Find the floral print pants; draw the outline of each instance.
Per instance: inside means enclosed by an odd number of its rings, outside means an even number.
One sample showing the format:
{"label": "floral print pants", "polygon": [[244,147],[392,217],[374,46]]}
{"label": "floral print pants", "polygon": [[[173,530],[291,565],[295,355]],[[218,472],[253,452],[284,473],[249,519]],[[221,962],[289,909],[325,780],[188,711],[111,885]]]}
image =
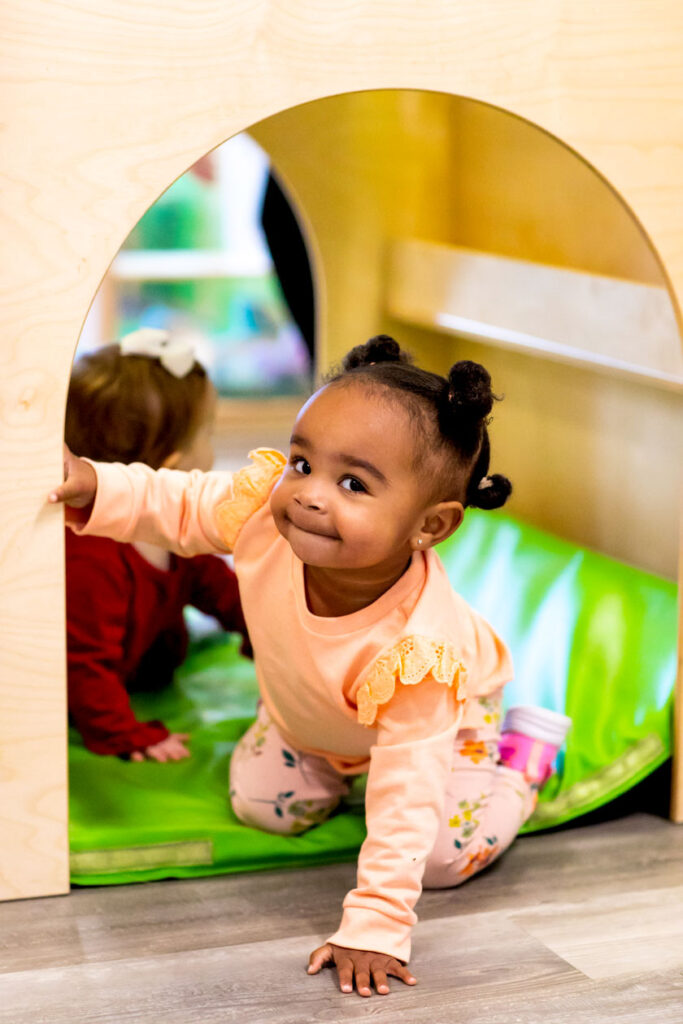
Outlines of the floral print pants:
{"label": "floral print pants", "polygon": [[[498,739],[499,707],[482,701],[487,711],[481,728],[460,730],[455,739],[443,813],[435,845],[426,864],[423,884],[427,888],[442,888],[456,886],[483,869],[508,848],[536,805],[537,787],[527,782],[522,773],[499,764]],[[231,761],[230,793],[234,812],[245,824],[274,833],[297,835],[325,820],[349,792],[350,778],[336,771],[324,758],[299,752],[283,740],[262,704],[257,719],[237,745]]]}

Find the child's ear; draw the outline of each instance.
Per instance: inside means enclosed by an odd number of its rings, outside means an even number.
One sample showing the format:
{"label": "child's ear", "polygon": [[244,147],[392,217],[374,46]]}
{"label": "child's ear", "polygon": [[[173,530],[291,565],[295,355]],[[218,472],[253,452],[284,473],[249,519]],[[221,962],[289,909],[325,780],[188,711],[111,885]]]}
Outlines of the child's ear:
{"label": "child's ear", "polygon": [[176,468],[182,457],[182,452],[177,450],[176,450],[164,459],[159,468],[174,469]]}
{"label": "child's ear", "polygon": [[453,534],[461,524],[464,516],[464,505],[458,501],[446,501],[430,507],[425,514],[421,530],[414,536],[412,547],[417,550],[424,550],[437,544]]}

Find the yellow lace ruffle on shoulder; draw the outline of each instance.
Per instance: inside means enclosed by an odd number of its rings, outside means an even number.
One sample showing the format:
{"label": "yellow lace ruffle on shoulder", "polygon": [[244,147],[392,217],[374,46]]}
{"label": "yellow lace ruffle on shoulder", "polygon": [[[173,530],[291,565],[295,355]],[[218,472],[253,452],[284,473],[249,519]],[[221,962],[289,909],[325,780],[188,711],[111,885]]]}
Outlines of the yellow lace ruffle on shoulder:
{"label": "yellow lace ruffle on shoulder", "polygon": [[247,466],[235,473],[232,479],[232,496],[217,505],[215,512],[215,523],[222,538],[232,551],[241,530],[250,517],[264,505],[274,485],[281,475],[287,460],[280,452],[267,448],[259,448],[248,453],[253,465]]}
{"label": "yellow lace ruffle on shoulder", "polygon": [[[466,667],[460,660],[452,644],[414,635],[403,639],[375,661],[368,676],[361,685],[356,695],[357,715],[360,724],[370,726],[374,724],[379,706],[388,703],[394,694],[397,681],[405,685],[416,685],[429,675],[436,681],[455,688],[459,691],[466,681],[467,675]],[[458,694],[459,699],[464,699],[465,694]]]}

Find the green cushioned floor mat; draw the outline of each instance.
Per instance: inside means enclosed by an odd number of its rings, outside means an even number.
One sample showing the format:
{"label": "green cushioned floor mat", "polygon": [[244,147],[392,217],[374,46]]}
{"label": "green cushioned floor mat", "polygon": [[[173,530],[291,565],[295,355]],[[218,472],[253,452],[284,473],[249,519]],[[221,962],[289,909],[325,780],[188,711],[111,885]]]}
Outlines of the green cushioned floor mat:
{"label": "green cushioned floor mat", "polygon": [[[558,774],[543,790],[537,811],[524,832],[561,824],[618,796],[660,765],[670,755],[670,721],[676,660],[676,589],[673,584],[572,545],[499,514],[468,512],[464,526],[439,550],[455,588],[494,625],[511,647],[517,676],[507,689],[506,704],[536,703],[569,713],[575,721]],[[229,754],[253,718],[257,694],[252,663],[239,656],[237,638],[216,636],[194,642],[188,659],[167,692],[133,699],[140,718],[160,718],[174,731],[192,733],[192,759],[174,764],[134,763],[88,753],[75,730],[70,733],[70,836],[73,883],[82,884],[116,883],[324,863],[354,858],[365,834],[361,805],[352,798],[334,818],[299,837],[272,836],[239,824],[227,800]]]}
{"label": "green cushioned floor mat", "polygon": [[126,762],[114,757],[98,757],[85,749],[75,729],[69,732],[71,882],[78,884],[105,884],[244,871],[288,865],[319,864],[354,858],[365,833],[361,806],[341,813],[300,838],[269,835],[239,824],[227,799],[229,755],[253,718],[257,692],[252,663],[238,655],[239,638],[218,636],[195,642],[172,687],[162,693],[135,697],[132,701],[140,718],[160,718],[174,731],[191,732],[192,758],[172,764]]}
{"label": "green cushioned floor mat", "polygon": [[505,706],[532,703],[571,715],[574,724],[559,760],[559,772],[543,789],[536,813],[522,829],[524,833],[561,824],[618,797],[665,761],[671,752],[671,723],[677,654],[677,599],[676,584],[574,545],[498,513],[468,513],[463,528],[438,549],[455,588],[492,623],[511,648],[516,677],[506,689]]}

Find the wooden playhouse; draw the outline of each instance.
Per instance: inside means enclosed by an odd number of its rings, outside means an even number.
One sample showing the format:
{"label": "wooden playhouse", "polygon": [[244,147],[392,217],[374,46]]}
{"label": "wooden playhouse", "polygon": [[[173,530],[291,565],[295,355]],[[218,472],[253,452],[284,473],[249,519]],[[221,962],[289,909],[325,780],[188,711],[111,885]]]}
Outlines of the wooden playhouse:
{"label": "wooden playhouse", "polygon": [[[470,0],[287,2],[104,0],[96,4],[3,0],[4,248],[0,394],[1,502],[0,609],[0,899],[68,892],[69,876],[62,514],[44,500],[60,474],[65,396],[74,349],[89,305],[120,244],[149,205],[197,158],[245,128],[265,147],[299,209],[311,251],[318,294],[318,346],[322,366],[377,329],[393,330],[428,363],[444,362],[453,350],[484,359],[508,392],[504,433],[495,435],[501,465],[517,484],[516,512],[538,526],[665,576],[677,576],[683,365],[679,329],[683,287],[683,10],[675,1],[615,3]],[[681,698],[672,817],[683,820]]]}

